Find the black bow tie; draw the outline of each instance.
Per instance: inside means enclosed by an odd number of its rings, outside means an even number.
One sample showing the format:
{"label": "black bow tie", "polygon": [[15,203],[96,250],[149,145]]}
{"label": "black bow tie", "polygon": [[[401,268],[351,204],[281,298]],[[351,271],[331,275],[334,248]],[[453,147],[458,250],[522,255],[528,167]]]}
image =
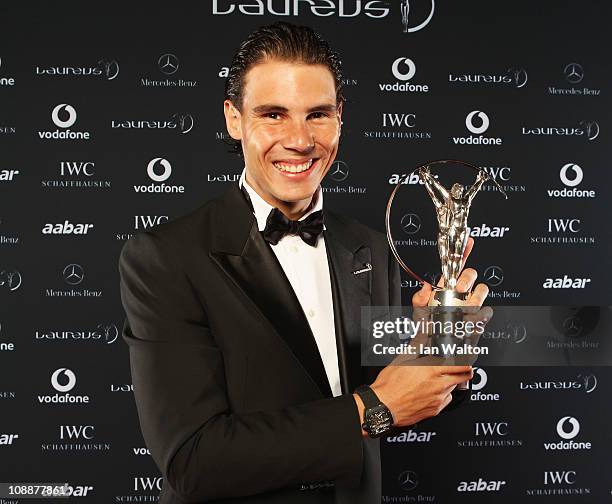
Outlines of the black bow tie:
{"label": "black bow tie", "polygon": [[314,212],[304,219],[296,221],[288,219],[280,210],[274,207],[268,216],[263,234],[263,239],[275,246],[285,234],[299,235],[305,243],[311,246],[315,246],[318,238],[323,230],[323,212],[320,210]]}

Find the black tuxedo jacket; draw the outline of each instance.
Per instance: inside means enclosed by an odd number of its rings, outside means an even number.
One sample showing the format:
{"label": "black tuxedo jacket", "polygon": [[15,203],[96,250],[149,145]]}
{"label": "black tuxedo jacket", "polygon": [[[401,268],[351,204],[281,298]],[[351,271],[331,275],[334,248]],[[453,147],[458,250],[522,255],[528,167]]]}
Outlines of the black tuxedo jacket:
{"label": "black tuxedo jacket", "polygon": [[[250,503],[326,503],[379,504],[381,488],[378,440],[362,439],[357,409],[351,392],[357,385],[374,381],[360,365],[360,307],[368,305],[400,305],[400,276],[384,235],[325,209],[325,239],[330,268],[338,355],[343,396],[333,397],[312,332],[294,292],[270,246],[263,239],[251,210],[238,185],[234,185],[220,198],[212,200],[190,214],[130,238],[120,256],[121,296],[127,316],[122,336],[129,346],[134,393],[144,440],[164,477],[160,504],[215,502]],[[355,275],[368,262],[373,270]]]}

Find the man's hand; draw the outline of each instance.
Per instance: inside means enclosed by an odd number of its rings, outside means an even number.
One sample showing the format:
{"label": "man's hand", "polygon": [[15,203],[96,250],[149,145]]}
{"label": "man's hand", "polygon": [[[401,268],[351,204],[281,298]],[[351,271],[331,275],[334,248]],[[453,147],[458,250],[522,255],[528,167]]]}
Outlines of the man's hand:
{"label": "man's hand", "polygon": [[[393,415],[394,425],[399,427],[412,425],[427,418],[438,415],[452,400],[451,393],[457,385],[469,381],[473,376],[472,365],[458,366],[438,365],[444,363],[443,358],[431,356],[419,360],[419,365],[392,364],[384,368],[378,375],[371,387],[379,398],[389,409]],[[469,292],[477,279],[477,272],[471,268],[463,270],[458,280],[457,291]],[[414,294],[412,300],[414,311],[418,313],[418,308],[426,308],[432,289],[431,284],[426,284]],[[481,283],[474,288],[469,297],[470,305],[481,307],[489,292],[487,285]],[[469,316],[475,320],[489,320],[492,315],[492,308],[486,307]],[[469,237],[462,261],[463,267],[474,245],[474,239]],[[359,397],[355,395],[361,417],[363,422],[363,405]],[[439,286],[443,285],[443,279],[440,279]]]}
{"label": "man's hand", "polygon": [[[475,269],[471,268],[466,268],[461,273],[457,282],[457,290],[460,292],[466,292],[470,291],[477,278],[477,273]],[[469,306],[481,306],[488,295],[489,289],[486,284],[480,283],[474,289],[468,298]],[[422,288],[413,295],[412,302],[414,308],[422,307],[426,307],[430,296],[433,290],[431,284],[425,283]],[[472,250],[474,243],[474,239],[469,237],[462,260],[461,269],[464,266]],[[440,288],[443,284],[444,279],[441,277],[437,284]]]}

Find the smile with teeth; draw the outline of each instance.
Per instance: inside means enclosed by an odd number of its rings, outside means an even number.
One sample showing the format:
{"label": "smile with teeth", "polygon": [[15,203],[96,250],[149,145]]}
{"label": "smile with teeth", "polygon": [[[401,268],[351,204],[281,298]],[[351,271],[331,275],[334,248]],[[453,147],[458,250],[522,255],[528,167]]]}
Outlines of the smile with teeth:
{"label": "smile with teeth", "polygon": [[280,162],[273,162],[274,166],[279,170],[284,172],[295,173],[300,173],[305,171],[309,169],[312,165],[315,160],[310,158],[307,162],[300,164],[292,164]]}

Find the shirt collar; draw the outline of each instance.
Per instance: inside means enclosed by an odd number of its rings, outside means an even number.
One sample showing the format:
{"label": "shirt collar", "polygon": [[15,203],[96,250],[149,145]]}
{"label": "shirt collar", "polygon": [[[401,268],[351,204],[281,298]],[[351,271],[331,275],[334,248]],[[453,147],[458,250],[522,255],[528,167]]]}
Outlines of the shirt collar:
{"label": "shirt collar", "polygon": [[[250,196],[259,231],[263,231],[265,228],[268,216],[274,207],[268,203],[250,186],[246,180],[246,167],[244,167],[238,182],[240,189],[243,185]],[[323,205],[323,193],[320,184],[313,197],[314,201],[314,205],[311,204],[311,208],[298,220],[302,220],[314,212],[322,209]],[[325,224],[322,229],[326,229]]]}

